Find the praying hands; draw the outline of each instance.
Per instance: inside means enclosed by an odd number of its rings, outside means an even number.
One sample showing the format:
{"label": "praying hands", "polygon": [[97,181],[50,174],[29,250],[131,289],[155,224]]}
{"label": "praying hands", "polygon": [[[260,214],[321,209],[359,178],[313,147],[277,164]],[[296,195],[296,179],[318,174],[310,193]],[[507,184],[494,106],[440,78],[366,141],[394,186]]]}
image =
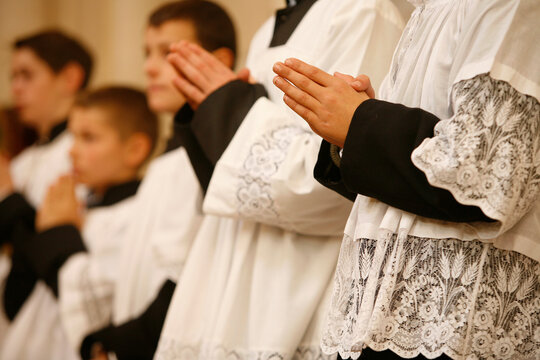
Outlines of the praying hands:
{"label": "praying hands", "polygon": [[196,44],[185,41],[177,43],[170,46],[171,53],[168,57],[168,60],[178,72],[178,76],[173,80],[173,84],[183,95],[192,108],[196,110],[203,101],[213,92],[228,83],[235,80],[241,80],[247,82],[254,82],[250,77],[249,70],[245,69],[236,74],[213,54],[205,50]]}
{"label": "praying hands", "polygon": [[82,225],[81,205],[76,197],[75,190],[75,181],[72,176],[67,175],[59,178],[57,182],[50,187],[46,195],[43,203],[36,216],[36,230],[40,232],[50,229],[57,226],[66,225],[73,225],[80,229]]}
{"label": "praying hands", "polygon": [[277,75],[274,80],[274,84],[285,93],[284,101],[290,108],[307,121],[313,131],[328,141],[342,148],[344,144],[352,117],[360,104],[375,96],[368,77],[364,75],[354,78],[348,75],[337,73],[333,76],[315,67],[296,59],[288,59],[283,63],[279,62],[275,64],[273,70]]}

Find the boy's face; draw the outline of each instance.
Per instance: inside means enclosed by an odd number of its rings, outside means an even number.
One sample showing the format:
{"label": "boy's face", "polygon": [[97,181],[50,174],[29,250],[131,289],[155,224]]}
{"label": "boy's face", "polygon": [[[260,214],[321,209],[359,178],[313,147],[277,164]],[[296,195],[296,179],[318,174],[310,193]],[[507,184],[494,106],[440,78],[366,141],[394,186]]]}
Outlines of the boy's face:
{"label": "boy's face", "polygon": [[158,27],[151,26],[147,28],[145,36],[145,52],[146,58],[144,67],[147,78],[147,95],[150,108],[156,112],[165,112],[174,113],[186,102],[183,97],[173,85],[172,81],[176,74],[175,70],[166,58],[169,52],[169,46],[174,43],[184,40],[197,42],[195,30],[190,22],[179,20],[172,20],[164,23]]}
{"label": "boy's face", "polygon": [[58,112],[57,105],[63,102],[65,95],[62,76],[54,73],[52,69],[29,48],[21,48],[15,50],[12,57],[11,72],[11,89],[14,102],[22,121],[34,128],[39,126],[43,119],[50,120],[49,118]]}
{"label": "boy's face", "polygon": [[128,151],[126,139],[122,139],[118,131],[111,126],[107,118],[108,112],[98,107],[83,108],[75,107],[71,113],[69,121],[69,128],[74,137],[74,141],[70,153],[72,159],[74,175],[77,182],[83,183],[92,189],[104,189],[113,184],[121,182],[124,178],[129,177],[133,169],[126,160]]}

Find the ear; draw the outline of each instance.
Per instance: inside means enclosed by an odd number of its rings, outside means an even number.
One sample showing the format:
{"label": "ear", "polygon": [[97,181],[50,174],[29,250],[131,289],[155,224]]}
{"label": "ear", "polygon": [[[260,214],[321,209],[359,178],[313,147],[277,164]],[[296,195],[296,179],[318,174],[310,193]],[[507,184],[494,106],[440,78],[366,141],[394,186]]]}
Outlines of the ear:
{"label": "ear", "polygon": [[152,146],[152,142],[146,134],[142,133],[135,133],[128,138],[126,142],[126,150],[125,154],[126,164],[127,165],[132,168],[138,170],[151,155]]}
{"label": "ear", "polygon": [[213,51],[212,53],[217,59],[228,67],[232,69],[234,65],[235,61],[235,56],[232,50],[228,48],[224,47],[222,47]]}
{"label": "ear", "polygon": [[85,73],[81,65],[73,62],[66,65],[61,71],[59,75],[61,76],[64,83],[64,87],[66,91],[71,94],[75,94],[80,90],[84,80]]}

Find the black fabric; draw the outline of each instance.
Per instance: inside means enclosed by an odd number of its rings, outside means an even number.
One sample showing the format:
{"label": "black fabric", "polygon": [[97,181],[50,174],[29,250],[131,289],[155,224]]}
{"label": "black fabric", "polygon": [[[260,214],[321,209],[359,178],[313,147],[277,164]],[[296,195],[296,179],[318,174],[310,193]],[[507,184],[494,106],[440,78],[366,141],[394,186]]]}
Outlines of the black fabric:
{"label": "black fabric", "polygon": [[152,359],[157,347],[159,338],[165,319],[176,285],[173,281],[168,280],[162,287],[156,298],[149,306],[143,314],[137,318],[118,326],[110,326],[89,335],[85,338],[81,346],[80,352],[83,359],[90,359],[91,351],[94,344],[99,343],[108,352],[114,352],[119,360],[135,360]]}
{"label": "black fabric", "polygon": [[34,229],[27,226],[19,221],[13,230],[14,237],[18,240],[13,243],[13,252],[11,258],[11,266],[10,271],[7,277],[4,289],[3,296],[4,311],[7,318],[11,321],[15,318],[20,309],[32,292],[38,279],[37,275],[33,270],[21,249],[21,244],[23,244],[35,235]]}
{"label": "black fabric", "polygon": [[317,0],[296,0],[296,5],[290,6],[295,2],[287,1],[288,7],[277,11],[273,35],[270,45],[270,47],[274,47],[281,46],[287,43],[289,39],[303,18],[316,1]]}
{"label": "black fabric", "polygon": [[36,144],[40,146],[49,144],[53,141],[61,134],[67,129],[67,119],[65,119],[59,123],[52,128],[49,133],[49,134],[46,139],[41,140]]}
{"label": "black fabric", "polygon": [[31,206],[23,195],[19,193],[12,193],[0,202],[0,245],[7,243],[13,243],[16,237],[14,233],[14,229],[21,222],[23,226],[27,226],[30,230],[34,228],[35,218],[36,213],[34,208]]}
{"label": "black fabric", "polygon": [[174,132],[170,139],[167,142],[166,147],[164,151],[160,156],[164,154],[166,154],[179,148],[182,146],[181,135],[177,132],[177,128],[176,125],[174,128]]}
{"label": "black fabric", "polygon": [[96,197],[91,194],[87,207],[90,208],[110,206],[120,202],[130,197],[135,195],[138,189],[141,182],[140,180],[134,180],[128,182],[117,185],[112,186],[107,189],[102,197]]}
{"label": "black fabric", "polygon": [[73,225],[65,225],[55,227],[35,235],[21,246],[28,264],[30,264],[36,275],[48,285],[56,296],[58,296],[58,271],[68,258],[77,253],[82,252],[86,252],[86,248],[84,244],[79,230]]}
{"label": "black fabric", "polygon": [[207,189],[215,166],[232,139],[245,117],[253,105],[260,97],[267,96],[265,88],[259,84],[249,84],[239,80],[230,82],[212,93],[201,104],[195,113],[190,117],[185,107],[180,110],[175,117],[175,124],[180,134],[182,143],[186,150],[199,181],[204,191]]}
{"label": "black fabric", "polygon": [[435,115],[418,108],[409,108],[402,105],[372,99],[366,101],[358,107],[351,122],[345,143],[339,173],[326,158],[329,154],[320,153],[315,172],[317,179],[324,185],[330,185],[335,188],[344,189],[336,184],[340,180],[349,192],[375,198],[394,207],[425,217],[454,222],[493,221],[477,207],[458,203],[449,191],[431,186],[424,173],[414,166],[411,160],[412,151],[426,138],[433,137],[433,128],[439,120]]}
{"label": "black fabric", "polygon": [[[358,360],[397,360],[406,359],[399,356],[393,352],[389,350],[378,352],[373,350],[369,348],[362,349],[362,353]],[[435,360],[451,360],[451,358],[444,354],[434,359]],[[417,355],[419,356],[409,359],[418,360],[427,360],[427,358],[422,355]],[[342,358],[339,354],[337,360],[347,360]]]}
{"label": "black fabric", "polygon": [[318,160],[314,169],[314,177],[324,186],[334,191],[353,202],[355,201],[357,194],[348,190],[348,189],[342,181],[340,168],[334,163],[330,155],[330,150],[331,144],[324,140],[323,140],[319,151]]}

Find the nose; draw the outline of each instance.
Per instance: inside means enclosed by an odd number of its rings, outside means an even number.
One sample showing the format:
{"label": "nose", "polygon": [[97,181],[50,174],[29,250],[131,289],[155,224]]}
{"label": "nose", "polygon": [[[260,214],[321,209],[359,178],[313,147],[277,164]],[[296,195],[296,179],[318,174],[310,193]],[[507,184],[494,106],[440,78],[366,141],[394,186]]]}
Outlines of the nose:
{"label": "nose", "polygon": [[70,148],[69,155],[72,161],[74,161],[76,159],[78,152],[77,142],[75,140]]}
{"label": "nose", "polygon": [[159,66],[158,61],[159,61],[156,56],[149,55],[146,59],[144,65],[144,70],[146,74],[149,78],[153,78],[157,76],[159,72]]}
{"label": "nose", "polygon": [[11,80],[11,92],[14,98],[16,98],[20,97],[23,91],[23,83],[21,79],[19,77],[13,76]]}

